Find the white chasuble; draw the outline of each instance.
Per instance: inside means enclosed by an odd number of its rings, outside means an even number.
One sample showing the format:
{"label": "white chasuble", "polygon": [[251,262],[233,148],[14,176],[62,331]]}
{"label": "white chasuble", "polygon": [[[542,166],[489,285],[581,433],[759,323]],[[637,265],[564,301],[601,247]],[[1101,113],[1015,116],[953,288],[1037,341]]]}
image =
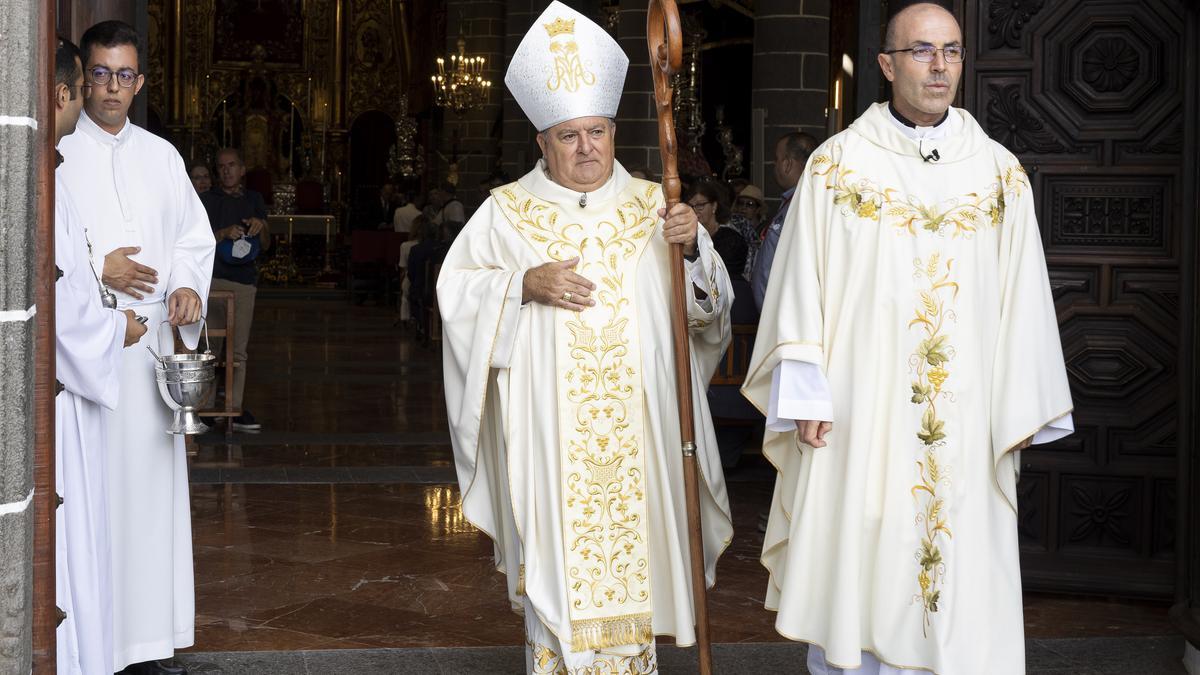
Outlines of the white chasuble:
{"label": "white chasuble", "polygon": [[[176,289],[192,288],[206,304],[216,243],[206,214],[188,178],[181,156],[170,143],[129,122],[114,136],[97,126],[85,113],[81,114],[76,132],[64,138],[58,147],[66,159],[56,172],[79,206],[80,224],[91,240],[97,272],[102,270],[104,255],[119,247],[140,247],[129,257],[158,271],[158,284],[141,300],[115,290],[119,307],[147,317],[148,332],[134,345],[122,352],[119,373],[121,397],[114,411],[107,412],[107,476],[113,588],[113,668],[119,671],[131,663],[172,657],[174,650],[193,645],[195,620],[191,520],[187,466],[183,438],[164,433],[172,414],[158,392],[149,345],[161,354],[174,352],[174,342],[166,325],[166,300]],[[180,327],[181,338],[191,348],[197,344],[200,324]]]}
{"label": "white chasuble", "polygon": [[[604,652],[606,658],[651,660],[644,649],[656,634],[672,634],[682,646],[695,642],[689,580],[686,518],[670,328],[670,257],[657,214],[663,199],[657,185],[631,178],[618,163],[610,180],[579,205],[580,195],[552,182],[540,165],[517,182],[494,190],[453,243],[436,284],[442,317],[446,395],[464,516],[496,542],[497,568],[506,573],[512,606],[546,631],[530,631],[536,653],[568,660],[570,669],[587,665],[567,653]],[[728,311],[732,296],[727,276],[708,236],[700,231],[698,261],[689,264],[688,308],[706,570],[709,584],[714,582],[716,561],[732,534],[726,494],[704,389],[730,337]],[[595,306],[576,313],[522,300],[523,274],[547,262],[581,257],[575,271],[595,283]]]}
{"label": "white chasuble", "polygon": [[[965,111],[953,109],[955,132],[920,146],[893,126],[885,104],[878,104],[812,154],[787,215],[744,393],[764,412],[770,399],[773,371],[783,361],[814,363],[825,374],[832,397],[833,427],[819,450],[799,443],[794,432],[766,432],[763,452],[779,471],[761,560],[771,573],[765,606],[778,612],[776,628],[784,636],[820,646],[831,667],[858,668],[864,651],[891,667],[951,673],[1024,673],[1024,643],[1016,513],[1017,445],[1072,408],[1030,184],[1017,159],[989,138]],[[923,161],[936,148],[940,161]]]}
{"label": "white chasuble", "polygon": [[641,363],[636,312],[636,265],[656,226],[659,202],[654,184],[632,182],[618,198],[616,212],[592,211],[580,222],[564,214],[555,204],[538,199],[517,183],[499,189],[496,197],[503,214],[545,263],[580,258],[575,272],[597,282],[596,307],[582,312],[555,311],[554,336],[557,389],[562,395],[558,407],[558,446],[562,454],[562,524],[572,651],[646,642],[653,637],[644,477],[645,469]]}

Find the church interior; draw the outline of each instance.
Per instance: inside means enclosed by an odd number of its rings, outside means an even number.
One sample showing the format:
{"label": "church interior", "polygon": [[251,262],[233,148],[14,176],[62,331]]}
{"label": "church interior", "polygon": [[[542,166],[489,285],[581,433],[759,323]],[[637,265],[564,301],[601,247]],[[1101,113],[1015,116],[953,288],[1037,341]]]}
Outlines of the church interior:
{"label": "church interior", "polygon": [[[194,672],[520,672],[524,631],[493,561],[491,540],[463,517],[445,406],[434,263],[417,272],[424,296],[413,295],[404,243],[423,235],[398,224],[397,209],[453,203],[469,217],[491,190],[528,172],[540,155],[534,131],[503,84],[506,63],[546,0],[57,0],[59,32],[75,39],[98,19],[123,18],[142,32],[145,84],[134,103],[133,121],[174,144],[190,170],[203,166],[215,179],[218,150],[237,147],[245,163],[245,186],[264,195],[274,246],[260,258],[243,407],[253,411],[256,429],[236,429],[225,378],[206,433],[188,439],[196,586],[196,645],[177,656]],[[1197,230],[1200,6],[1187,0],[954,1],[970,52],[959,100],[990,135],[1018,155],[1033,181],[1076,413],[1076,434],[1021,456],[1019,527],[1029,672],[1180,672],[1185,639],[1200,645],[1200,463],[1197,458]],[[784,191],[774,178],[775,138],[793,130],[823,141],[888,92],[875,64],[888,0],[680,0],[685,66],[673,82],[681,175],[732,186],[732,197],[753,194],[768,220]],[[768,574],[760,563],[760,518],[770,504],[776,473],[758,450],[762,421],[713,413],[740,445],[724,466],[736,531],[708,598],[719,672],[798,672],[792,644],[777,633],[763,603]],[[617,159],[655,181],[662,170],[646,41],[646,3],[627,0],[566,0],[610,32],[631,59],[617,120]],[[723,363],[712,386],[737,389],[749,352]],[[693,649],[659,651],[663,672],[694,672]],[[453,237],[446,228],[422,230],[424,237]]]}

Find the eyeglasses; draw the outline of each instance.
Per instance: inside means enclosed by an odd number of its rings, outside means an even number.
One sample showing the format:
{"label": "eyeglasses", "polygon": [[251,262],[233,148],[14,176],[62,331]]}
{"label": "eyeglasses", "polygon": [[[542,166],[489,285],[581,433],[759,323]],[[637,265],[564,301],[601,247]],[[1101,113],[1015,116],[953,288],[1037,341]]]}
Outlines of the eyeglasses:
{"label": "eyeglasses", "polygon": [[70,100],[74,101],[77,97],[75,90],[77,87],[81,93],[91,89],[93,85],[86,83],[77,85],[71,84],[64,84],[70,93]]}
{"label": "eyeglasses", "polygon": [[706,207],[714,203],[711,201],[703,201],[701,202],[689,202],[689,206],[691,206],[694,210],[698,210]]}
{"label": "eyeglasses", "polygon": [[[122,69],[115,72],[116,77],[119,86],[126,88],[130,88],[134,86],[138,77],[138,73],[131,69]],[[102,66],[95,66],[89,72],[93,83],[97,85],[105,85],[109,83],[110,79],[114,72]]]}
{"label": "eyeglasses", "polygon": [[756,200],[748,198],[739,198],[735,201],[735,205],[742,207],[754,208],[758,208],[761,204]]}
{"label": "eyeglasses", "polygon": [[941,51],[947,63],[961,63],[965,57],[965,48],[961,45],[951,45],[941,48],[937,48],[932,45],[924,44],[913,48],[890,50],[882,52],[888,55],[905,52],[910,52],[913,60],[917,62],[925,63],[929,63],[933,61],[937,52]]}

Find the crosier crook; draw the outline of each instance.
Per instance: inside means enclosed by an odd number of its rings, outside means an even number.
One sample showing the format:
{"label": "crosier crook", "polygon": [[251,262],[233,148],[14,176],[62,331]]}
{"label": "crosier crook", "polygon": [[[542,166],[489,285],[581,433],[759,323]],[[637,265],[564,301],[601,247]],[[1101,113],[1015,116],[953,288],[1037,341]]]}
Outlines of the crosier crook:
{"label": "crosier crook", "polygon": [[[711,675],[712,668],[698,482],[687,313],[687,289],[685,285],[684,258],[682,244],[671,244],[672,308],[672,330],[674,338],[674,358],[679,409],[680,433],[688,524],[690,566],[700,674]],[[679,201],[681,186],[677,169],[677,148],[672,111],[672,93],[670,77],[682,68],[682,41],[679,14],[674,0],[650,0],[647,21],[647,40],[654,85],[663,171],[662,185],[667,213]]]}

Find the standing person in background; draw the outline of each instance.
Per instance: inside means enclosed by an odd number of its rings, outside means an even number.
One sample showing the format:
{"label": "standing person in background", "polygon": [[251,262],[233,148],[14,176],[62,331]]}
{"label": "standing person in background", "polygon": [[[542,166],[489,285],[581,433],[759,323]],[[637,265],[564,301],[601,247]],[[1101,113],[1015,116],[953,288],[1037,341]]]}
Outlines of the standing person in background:
{"label": "standing person in background", "polygon": [[775,146],[774,178],[783,191],[780,205],[764,235],[760,251],[752,267],[751,276],[752,287],[756,304],[761,312],[776,251],[786,216],[799,179],[813,150],[818,146],[814,137],[804,132],[789,132],[778,139]]}
{"label": "standing person in background", "polygon": [[[235,320],[232,346],[225,338],[217,338],[217,351],[232,350],[232,359],[225,360],[234,370],[233,391],[225,394],[231,397],[233,408],[242,413],[228,421],[236,431],[259,431],[261,426],[249,409],[243,408],[248,359],[248,345],[253,321],[257,284],[257,259],[260,253],[269,249],[271,244],[265,201],[258,192],[244,187],[245,166],[237,149],[225,148],[217,153],[217,167],[220,185],[202,196],[217,245],[211,290],[232,292],[234,296]],[[209,321],[212,328],[221,329],[225,327],[225,301],[219,300],[212,303]]]}
{"label": "standing person in background", "polygon": [[388,229],[393,227],[394,219],[394,215],[399,205],[396,196],[395,185],[390,181],[386,181],[381,186],[375,207],[375,229]]}
{"label": "standing person in background", "polygon": [[[101,280],[115,292],[119,309],[131,309],[147,317],[151,339],[142,338],[162,354],[174,352],[174,341],[168,331],[158,331],[165,322],[177,327],[188,349],[197,346],[212,270],[215,243],[204,209],[175,147],[128,121],[128,110],[145,81],[138,64],[139,33],[123,21],[104,21],[86,30],[81,41],[85,80],[91,86],[76,133],[64,138],[59,148],[65,159],[57,175],[72,195],[95,252],[105,252]],[[155,358],[141,346],[123,351],[120,376],[121,398],[108,420],[107,491],[112,546],[114,670],[131,665],[134,673],[180,673],[184,669],[158,661],[194,643],[195,605],[189,491],[183,437],[164,434],[172,418],[155,385]]]}
{"label": "standing person in background", "polygon": [[[113,673],[111,551],[108,518],[105,458],[107,451],[107,411],[115,410],[120,392],[120,371],[124,347],[135,344],[147,330],[132,310],[104,307],[103,288],[92,265],[89,242],[71,192],[56,177],[54,254],[59,276],[55,285],[55,376],[60,385],[55,400],[55,492],[63,497],[55,514],[55,569],[56,605],[66,613],[56,632],[57,672],[71,675],[97,673]],[[56,145],[76,128],[86,89],[78,47],[61,38],[56,48],[55,125]]]}
{"label": "standing person in background", "polygon": [[466,220],[464,205],[456,196],[456,186],[449,182],[444,182],[441,186],[431,192],[431,201],[436,210],[432,220],[434,224],[439,226],[449,223],[465,224]]}
{"label": "standing person in background", "polygon": [[398,233],[411,234],[414,219],[421,215],[425,200],[424,195],[419,192],[414,193],[410,192],[404,194],[404,204],[396,209],[393,218],[393,230]]}
{"label": "standing person in background", "polygon": [[[703,227],[714,237],[719,228],[732,229],[740,235],[746,244],[746,259],[742,269],[749,270],[753,264],[760,243],[757,233],[751,223],[739,214],[733,214],[729,207],[730,203],[729,192],[725,185],[710,179],[701,179],[696,181],[686,193],[685,201],[695,210]],[[748,279],[748,272],[739,271],[738,275]]]}
{"label": "standing person in background", "polygon": [[731,210],[734,215],[739,215],[747,220],[756,232],[760,242],[764,234],[764,195],[761,189],[754,185],[748,184],[741,188],[734,200],[733,206]]}

